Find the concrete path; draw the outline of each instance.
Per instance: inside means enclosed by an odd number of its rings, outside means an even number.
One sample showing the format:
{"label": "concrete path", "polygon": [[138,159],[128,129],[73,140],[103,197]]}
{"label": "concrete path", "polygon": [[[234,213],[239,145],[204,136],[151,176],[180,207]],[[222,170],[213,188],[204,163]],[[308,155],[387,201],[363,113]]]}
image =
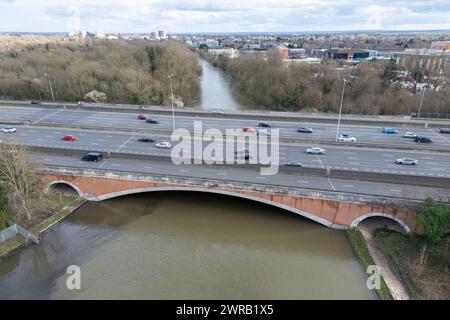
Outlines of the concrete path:
{"label": "concrete path", "polygon": [[381,219],[374,218],[372,219],[368,219],[361,223],[358,227],[365,239],[370,253],[376,265],[378,266],[386,284],[391,292],[392,295],[395,300],[410,300],[411,298],[408,291],[400,280],[400,276],[396,271],[392,269],[386,256],[378,248],[374,239],[374,230],[382,228],[392,230],[402,232],[404,232],[399,225],[386,219],[381,218]]}

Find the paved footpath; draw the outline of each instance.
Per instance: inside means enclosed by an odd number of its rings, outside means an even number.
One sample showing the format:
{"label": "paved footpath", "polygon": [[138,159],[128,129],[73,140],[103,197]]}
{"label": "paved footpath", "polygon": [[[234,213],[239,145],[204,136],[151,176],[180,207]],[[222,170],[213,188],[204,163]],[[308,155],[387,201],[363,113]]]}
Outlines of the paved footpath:
{"label": "paved footpath", "polygon": [[375,263],[379,268],[382,276],[392,295],[395,300],[410,300],[411,298],[406,288],[400,280],[400,276],[392,269],[386,256],[378,249],[373,236],[375,229],[381,228],[385,228],[388,223],[388,229],[402,232],[401,228],[393,222],[391,223],[384,220],[369,219],[359,225],[359,229],[362,233],[366,241],[370,255],[371,255]]}

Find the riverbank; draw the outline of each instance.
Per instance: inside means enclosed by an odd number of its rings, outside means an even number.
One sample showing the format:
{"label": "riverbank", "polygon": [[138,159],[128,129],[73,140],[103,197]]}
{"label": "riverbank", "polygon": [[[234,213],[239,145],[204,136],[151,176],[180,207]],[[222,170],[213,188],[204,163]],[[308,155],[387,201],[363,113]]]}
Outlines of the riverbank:
{"label": "riverbank", "polygon": [[[355,254],[364,270],[365,272],[370,265],[376,265],[370,253],[365,239],[361,231],[357,229],[347,229],[347,235]],[[393,300],[393,297],[382,275],[381,278],[381,285],[379,289],[375,289],[375,291],[381,300]]]}
{"label": "riverbank", "polygon": [[[411,299],[428,299],[437,300],[442,299],[446,300],[450,299],[450,277],[449,268],[450,264],[449,249],[450,238],[448,237],[436,245],[426,244],[426,240],[415,235],[407,235],[387,230],[377,230],[374,234],[374,238],[377,246],[384,254],[400,276],[402,281],[406,286],[411,295]],[[428,248],[424,251],[425,245]]]}
{"label": "riverbank", "polygon": [[[60,204],[62,205],[62,208],[57,212],[53,214],[49,217],[42,219],[36,225],[29,230],[34,235],[38,237],[43,232],[69,215],[81,206],[86,200],[75,197],[69,196],[57,196]],[[16,236],[0,244],[0,260],[5,257],[9,255],[15,251],[27,245],[27,241],[21,235],[16,235]],[[56,195],[54,201],[56,201]]]}

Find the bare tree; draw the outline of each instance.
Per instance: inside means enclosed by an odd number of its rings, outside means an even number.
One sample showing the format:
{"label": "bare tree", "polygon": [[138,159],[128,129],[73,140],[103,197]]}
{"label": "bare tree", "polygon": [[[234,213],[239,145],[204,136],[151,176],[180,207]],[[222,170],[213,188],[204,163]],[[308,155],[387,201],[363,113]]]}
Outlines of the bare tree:
{"label": "bare tree", "polygon": [[10,208],[12,209],[16,219],[19,221],[25,220],[30,221],[33,214],[32,205],[33,207],[33,199],[39,198],[38,183],[38,178],[31,166],[26,162],[26,148],[20,145],[14,144],[11,139],[0,144],[0,183],[7,196]]}

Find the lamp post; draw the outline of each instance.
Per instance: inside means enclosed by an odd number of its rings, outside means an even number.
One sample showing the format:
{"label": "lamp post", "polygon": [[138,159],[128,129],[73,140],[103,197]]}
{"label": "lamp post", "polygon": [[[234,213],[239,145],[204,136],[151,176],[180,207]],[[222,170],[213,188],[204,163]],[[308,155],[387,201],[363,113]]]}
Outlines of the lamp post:
{"label": "lamp post", "polygon": [[173,128],[174,132],[176,128],[175,123],[175,115],[174,110],[173,93],[172,78],[174,75],[172,74],[168,75],[168,76],[170,80],[171,99],[172,112],[173,126]]}
{"label": "lamp post", "polygon": [[417,115],[417,119],[419,119],[421,110],[422,108],[424,98],[425,90],[426,90],[424,86],[422,89],[422,93],[420,102]]}
{"label": "lamp post", "polygon": [[343,104],[344,93],[345,89],[346,81],[347,81],[344,77],[343,82],[343,86],[341,96],[340,106],[338,120],[336,135],[336,141],[338,141],[338,137],[340,128],[341,116]]}
{"label": "lamp post", "polygon": [[54,93],[53,92],[52,85],[50,77],[48,73],[45,74],[45,75],[48,79],[50,89],[52,100],[55,101]]}

